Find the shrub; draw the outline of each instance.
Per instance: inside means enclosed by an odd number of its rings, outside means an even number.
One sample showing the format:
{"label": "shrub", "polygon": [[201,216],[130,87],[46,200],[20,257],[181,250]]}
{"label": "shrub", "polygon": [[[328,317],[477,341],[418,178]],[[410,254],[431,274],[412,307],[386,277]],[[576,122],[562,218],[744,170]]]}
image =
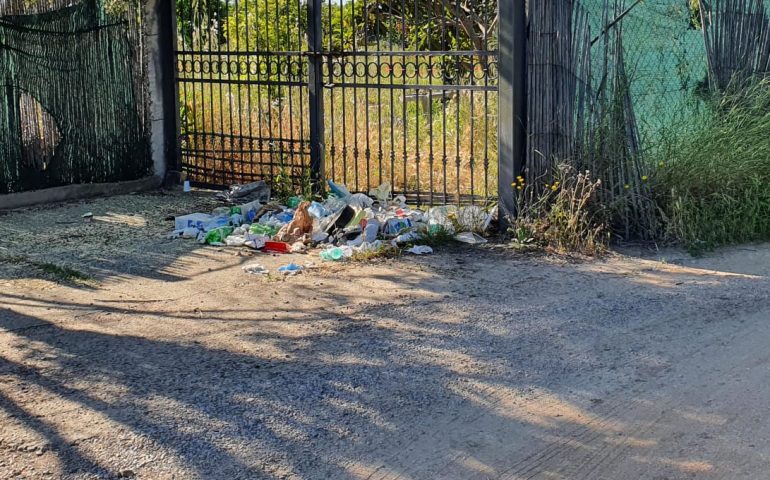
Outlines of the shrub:
{"label": "shrub", "polygon": [[609,238],[604,210],[596,200],[596,193],[602,183],[598,180],[592,179],[590,172],[577,172],[571,167],[562,164],[557,170],[553,184],[536,183],[528,186],[520,176],[513,185],[518,194],[517,203],[518,215],[510,220],[510,232],[514,238],[513,245],[521,249],[546,248],[562,253],[581,253],[587,255],[595,255],[606,251]]}
{"label": "shrub", "polygon": [[694,253],[721,245],[770,239],[770,81],[764,80],[744,88],[734,88],[714,102],[710,110],[690,132],[682,135],[664,150],[664,158],[657,159],[661,167],[651,181],[664,217],[667,238],[684,244]]}

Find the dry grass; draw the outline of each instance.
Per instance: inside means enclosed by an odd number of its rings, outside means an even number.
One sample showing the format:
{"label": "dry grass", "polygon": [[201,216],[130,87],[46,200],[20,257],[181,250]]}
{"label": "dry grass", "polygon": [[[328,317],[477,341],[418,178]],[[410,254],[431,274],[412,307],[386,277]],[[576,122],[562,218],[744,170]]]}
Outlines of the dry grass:
{"label": "dry grass", "polygon": [[[353,191],[367,191],[385,181],[392,183],[395,193],[420,192],[438,203],[456,201],[460,196],[495,197],[497,188],[497,94],[489,92],[467,92],[422,102],[415,98],[416,93],[425,94],[427,90],[378,89],[361,87],[325,88],[325,116],[326,176],[347,185]],[[191,174],[191,179],[200,181],[207,176],[224,183],[244,177],[251,178],[275,177],[282,164],[299,178],[310,162],[308,88],[299,86],[278,88],[261,85],[229,85],[202,83],[181,83],[184,162],[200,169],[200,175]],[[218,132],[213,135],[199,132]]]}

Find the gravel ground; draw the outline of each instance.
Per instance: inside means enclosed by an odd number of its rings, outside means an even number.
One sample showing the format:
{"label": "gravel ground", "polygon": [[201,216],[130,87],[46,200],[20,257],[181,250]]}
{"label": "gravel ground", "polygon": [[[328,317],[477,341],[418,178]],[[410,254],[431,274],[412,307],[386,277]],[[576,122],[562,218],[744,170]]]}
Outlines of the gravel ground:
{"label": "gravel ground", "polygon": [[[327,265],[287,280],[249,276],[239,267],[257,260],[271,270],[289,261],[317,261],[316,255],[271,256],[165,239],[173,224],[165,217],[214,206],[208,196],[157,193],[0,213],[0,478],[293,479],[764,479],[770,459],[770,288],[770,246],[760,245],[724,251],[697,260],[676,252],[627,252],[596,261],[518,255],[502,248],[444,248],[435,256],[346,265]],[[80,215],[93,211],[95,223],[85,224]]]}

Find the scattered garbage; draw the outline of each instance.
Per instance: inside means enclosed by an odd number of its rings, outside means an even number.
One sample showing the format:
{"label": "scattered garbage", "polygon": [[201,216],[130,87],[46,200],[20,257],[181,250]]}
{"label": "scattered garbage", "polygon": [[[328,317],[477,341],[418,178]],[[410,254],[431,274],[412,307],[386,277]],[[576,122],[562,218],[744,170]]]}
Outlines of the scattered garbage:
{"label": "scattered garbage", "polygon": [[345,258],[349,258],[353,256],[353,251],[351,247],[347,246],[341,247],[333,247],[321,252],[319,257],[323,260],[328,261],[339,261]]}
{"label": "scattered garbage", "polygon": [[92,212],[88,212],[82,215],[82,217],[86,223],[92,223],[94,218],[94,214]]}
{"label": "scattered garbage", "polygon": [[253,264],[244,265],[242,268],[243,271],[249,274],[262,276],[270,274],[268,270],[260,264],[256,263],[251,263]]}
{"label": "scattered garbage", "polygon": [[283,266],[279,267],[277,272],[287,275],[295,275],[301,273],[304,269],[304,267],[291,262],[290,264]]}
{"label": "scattered garbage", "polygon": [[[408,206],[403,196],[394,197],[391,185],[387,182],[369,191],[369,195],[351,192],[343,185],[328,180],[330,196],[322,201],[305,201],[299,197],[291,197],[283,205],[270,200],[270,187],[262,181],[243,185],[234,185],[227,191],[216,196],[226,204],[207,213],[197,212],[174,217],[175,229],[170,238],[196,239],[201,243],[222,246],[248,248],[276,254],[306,253],[312,248],[322,247],[318,257],[325,262],[339,262],[351,258],[356,253],[377,252],[390,244],[414,255],[426,255],[434,253],[433,247],[425,244],[441,232],[462,243],[477,245],[488,242],[484,236],[498,212],[496,208],[490,211],[478,206],[441,206],[423,210]],[[306,268],[316,268],[315,264],[300,265],[291,263],[280,268],[278,272],[293,276]],[[242,267],[248,274],[267,275],[268,271],[258,263]]]}
{"label": "scattered garbage", "polygon": [[416,255],[420,255],[430,254],[434,253],[432,247],[428,246],[420,245],[416,245],[411,248],[406,250],[409,253],[415,254]]}
{"label": "scattered garbage", "polygon": [[228,191],[217,194],[217,198],[231,204],[243,202],[258,201],[266,203],[270,200],[271,189],[264,181],[259,181],[241,185],[234,185],[230,187]]}
{"label": "scattered garbage", "polygon": [[487,243],[487,240],[483,237],[473,232],[462,232],[454,237],[454,239],[460,242],[468,244],[474,244],[474,245]]}
{"label": "scattered garbage", "polygon": [[291,253],[291,247],[288,243],[284,242],[276,241],[266,241],[264,245],[264,251],[268,252],[279,253]]}

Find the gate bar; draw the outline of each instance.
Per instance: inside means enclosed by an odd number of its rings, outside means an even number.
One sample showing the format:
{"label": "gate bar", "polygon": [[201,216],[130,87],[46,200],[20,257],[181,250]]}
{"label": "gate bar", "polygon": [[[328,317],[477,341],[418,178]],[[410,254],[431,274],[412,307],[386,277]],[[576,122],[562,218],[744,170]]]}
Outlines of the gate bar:
{"label": "gate bar", "polygon": [[512,184],[517,175],[522,175],[526,141],[526,74],[527,28],[525,0],[499,0],[499,69],[500,73],[499,88],[499,131],[498,135],[499,149],[498,184],[500,229],[504,232],[507,228],[507,216],[516,214],[516,199]]}

